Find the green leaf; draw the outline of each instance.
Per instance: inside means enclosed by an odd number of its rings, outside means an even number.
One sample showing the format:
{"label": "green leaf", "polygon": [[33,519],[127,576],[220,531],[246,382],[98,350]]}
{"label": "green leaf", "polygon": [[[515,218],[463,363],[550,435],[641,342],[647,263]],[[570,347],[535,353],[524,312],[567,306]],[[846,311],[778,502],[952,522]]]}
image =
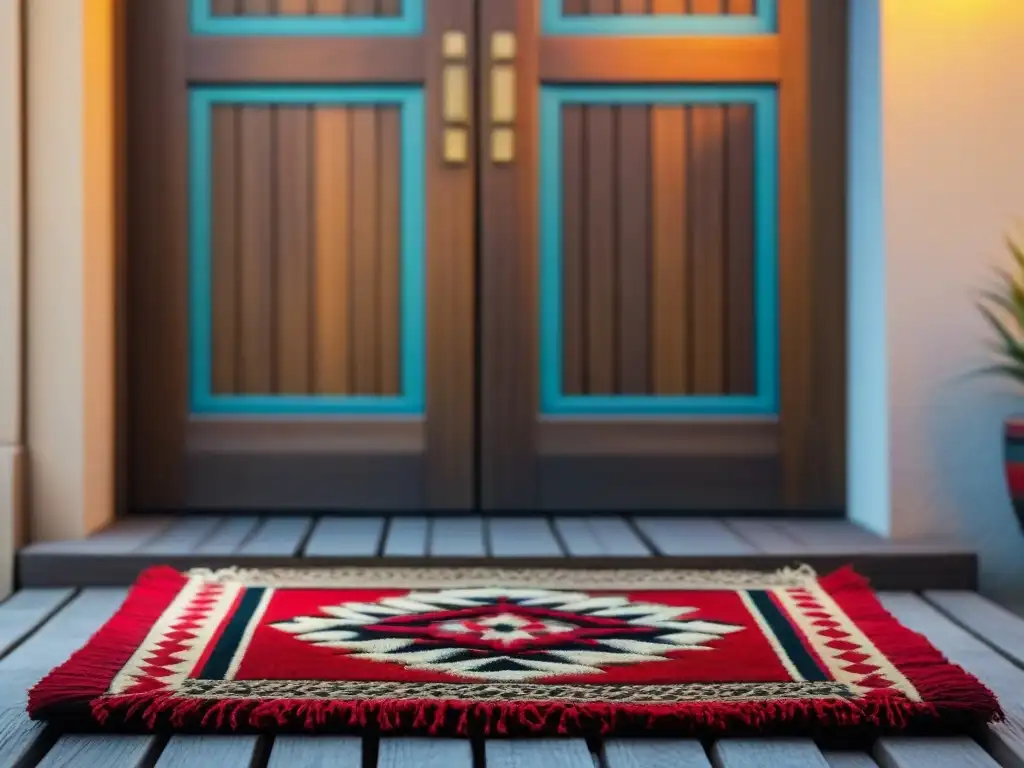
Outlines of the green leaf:
{"label": "green leaf", "polygon": [[1017,286],[1013,286],[1011,295],[1000,294],[995,291],[986,291],[982,293],[982,297],[993,304],[1003,309],[1013,317],[1019,330],[1024,332],[1024,288]]}
{"label": "green leaf", "polygon": [[1002,322],[989,307],[979,303],[978,308],[984,317],[1001,338],[1006,346],[1012,347],[1017,345],[1017,340],[1009,331]]}
{"label": "green leaf", "polygon": [[1012,236],[1008,235],[1006,239],[1007,246],[1017,265],[1020,271],[1024,273],[1024,246]]}
{"label": "green leaf", "polygon": [[1024,384],[1024,368],[1016,366],[1003,364],[996,364],[979,369],[978,373],[982,374],[1006,376],[1021,384]]}

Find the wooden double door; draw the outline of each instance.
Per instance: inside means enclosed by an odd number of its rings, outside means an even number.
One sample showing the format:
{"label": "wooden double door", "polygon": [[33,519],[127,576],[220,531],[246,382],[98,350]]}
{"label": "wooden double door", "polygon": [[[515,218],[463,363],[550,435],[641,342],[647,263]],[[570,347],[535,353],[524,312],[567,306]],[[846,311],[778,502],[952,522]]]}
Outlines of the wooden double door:
{"label": "wooden double door", "polygon": [[842,260],[813,225],[829,190],[814,185],[813,154],[825,154],[812,119],[814,19],[810,0],[149,0],[129,4],[127,22],[127,164],[123,420],[128,503],[133,509],[356,510],[774,509],[840,506],[843,492]]}

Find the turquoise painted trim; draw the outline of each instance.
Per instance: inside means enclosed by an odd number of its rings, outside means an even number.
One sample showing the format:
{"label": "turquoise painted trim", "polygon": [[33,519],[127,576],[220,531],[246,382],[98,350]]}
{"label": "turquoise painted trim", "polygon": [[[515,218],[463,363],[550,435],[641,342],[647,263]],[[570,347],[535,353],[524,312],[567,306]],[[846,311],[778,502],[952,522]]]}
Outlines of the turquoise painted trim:
{"label": "turquoise painted trim", "polygon": [[[362,415],[423,414],[426,399],[425,338],[426,315],[425,296],[425,98],[419,86],[292,87],[287,86],[199,87],[190,92],[189,266],[190,270],[189,322],[190,410],[195,414],[297,415],[302,414],[358,414]],[[212,391],[212,274],[210,254],[212,186],[211,141],[212,107],[218,104],[397,104],[401,112],[401,206],[402,248],[400,258],[400,342],[401,394],[397,396],[316,396],[214,395]]]}
{"label": "turquoise painted trim", "polygon": [[[772,86],[600,86],[544,85],[540,95],[540,241],[539,245],[540,373],[541,413],[553,415],[686,415],[703,416],[774,414],[778,412],[778,391],[777,158],[778,150],[777,95]],[[750,104],[754,107],[755,155],[755,300],[756,394],[752,396],[571,396],[562,392],[563,336],[562,297],[562,107],[567,104],[647,105],[652,104]]]}
{"label": "turquoise painted trim", "polygon": [[190,24],[192,33],[198,35],[261,36],[343,36],[366,37],[393,36],[417,36],[424,33],[424,0],[403,0],[403,12],[400,16],[382,17],[329,15],[305,16],[215,16],[211,13],[210,0],[190,0]]}
{"label": "turquoise painted trim", "polygon": [[563,0],[542,0],[542,33],[548,35],[723,35],[744,35],[773,34],[777,28],[777,0],[758,0],[756,13],[751,15],[720,15],[698,14],[648,15],[563,15]]}

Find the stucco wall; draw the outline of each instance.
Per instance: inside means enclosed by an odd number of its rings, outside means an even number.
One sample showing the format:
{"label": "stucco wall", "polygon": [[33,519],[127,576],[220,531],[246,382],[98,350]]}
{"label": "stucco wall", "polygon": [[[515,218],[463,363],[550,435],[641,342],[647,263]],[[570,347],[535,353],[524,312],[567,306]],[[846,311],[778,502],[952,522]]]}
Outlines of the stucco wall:
{"label": "stucco wall", "polygon": [[33,0],[27,4],[27,172],[28,230],[27,351],[28,440],[31,467],[29,485],[32,508],[31,536],[36,539],[81,537],[110,520],[114,510],[114,322],[115,194],[114,3],[109,0]]}
{"label": "stucco wall", "polygon": [[21,86],[21,29],[20,2],[1,2],[0,7],[0,600],[10,591],[13,568],[12,554],[19,535],[22,496],[20,479],[22,431],[22,209]]}
{"label": "stucco wall", "polygon": [[[953,535],[981,548],[984,588],[997,593],[1024,592],[1024,535],[1014,521],[1001,474],[1001,423],[1006,414],[1023,408],[1019,389],[968,374],[986,361],[986,329],[973,304],[978,290],[991,280],[993,267],[1009,264],[1001,238],[1015,218],[1024,216],[1024,1],[1009,0],[880,0],[880,112],[876,116],[870,106],[871,15],[879,0],[854,0],[852,117],[851,260],[852,275],[851,420],[855,432],[851,462],[855,517],[884,529],[887,516],[893,536]],[[887,403],[888,434],[871,437],[880,427]]]}

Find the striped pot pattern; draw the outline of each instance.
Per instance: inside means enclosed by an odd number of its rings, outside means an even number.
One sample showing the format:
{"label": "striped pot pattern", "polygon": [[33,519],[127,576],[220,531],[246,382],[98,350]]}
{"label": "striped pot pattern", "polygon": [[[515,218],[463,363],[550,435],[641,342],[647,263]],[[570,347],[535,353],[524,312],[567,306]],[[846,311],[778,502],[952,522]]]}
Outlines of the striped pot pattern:
{"label": "striped pot pattern", "polygon": [[1018,416],[1007,419],[1004,426],[1004,464],[1007,483],[1016,516],[1020,525],[1024,530],[1024,416]]}

